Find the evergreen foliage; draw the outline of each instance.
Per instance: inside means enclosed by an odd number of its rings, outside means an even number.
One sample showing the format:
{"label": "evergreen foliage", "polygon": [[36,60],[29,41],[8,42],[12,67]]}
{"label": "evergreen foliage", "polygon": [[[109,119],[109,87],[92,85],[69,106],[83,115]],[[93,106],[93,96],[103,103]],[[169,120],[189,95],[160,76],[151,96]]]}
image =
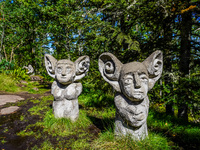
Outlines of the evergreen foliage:
{"label": "evergreen foliage", "polygon": [[[117,56],[123,63],[133,61],[143,61],[149,54],[158,49],[162,50],[164,54],[164,72],[161,80],[150,94],[151,102],[160,102],[166,104],[166,112],[170,114],[174,114],[174,107],[178,105],[178,116],[187,120],[191,112],[193,116],[199,113],[199,65],[199,50],[200,30],[199,26],[200,22],[200,2],[197,0],[173,0],[155,0],[157,1],[142,0],[138,1],[134,0],[107,0],[103,1],[97,0],[86,1],[80,0],[39,0],[35,1],[19,0],[14,0],[10,1],[0,1],[0,12],[0,70],[12,70],[21,68],[31,63],[36,73],[48,78],[45,70],[43,57],[45,53],[52,53],[57,59],[66,58],[74,60],[83,55],[88,55],[91,60],[90,70],[87,78],[83,81],[85,92],[92,93],[98,89],[97,93],[113,93],[111,87],[103,81],[99,73],[97,62],[99,55],[104,52],[110,52]],[[99,97],[101,104],[108,105],[102,100],[105,98]],[[87,106],[92,104],[92,102],[88,102]],[[99,103],[95,102],[96,106]]]}

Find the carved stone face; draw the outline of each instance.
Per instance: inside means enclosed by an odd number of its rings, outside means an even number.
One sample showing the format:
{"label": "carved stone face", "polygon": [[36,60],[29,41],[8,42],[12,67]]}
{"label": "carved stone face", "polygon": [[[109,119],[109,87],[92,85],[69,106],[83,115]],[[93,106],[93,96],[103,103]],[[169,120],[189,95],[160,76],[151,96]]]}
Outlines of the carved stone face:
{"label": "carved stone face", "polygon": [[141,101],[147,96],[148,88],[148,81],[149,83],[148,73],[146,68],[142,63],[136,62],[130,62],[132,63],[124,64],[121,70],[120,81],[120,86],[123,93],[126,97],[132,101]]}
{"label": "carved stone face", "polygon": [[74,81],[73,80],[73,79],[75,75],[75,67],[74,63],[69,60],[61,60],[57,62],[57,65],[55,69],[55,76],[58,82],[64,85],[66,85]]}
{"label": "carved stone face", "polygon": [[142,62],[131,62],[126,64],[122,64],[113,54],[109,53],[104,53],[100,55],[99,60],[99,70],[101,74],[105,81],[112,85],[115,90],[120,93],[122,92],[126,97],[131,99],[133,101],[139,101],[145,98],[146,96],[148,91],[152,89],[155,83],[160,77],[162,73],[163,63],[163,61],[162,52],[158,50],[153,53],[147,58]]}
{"label": "carved stone face", "polygon": [[60,83],[64,85],[67,85],[72,83],[75,81],[79,80],[85,76],[89,69],[90,64],[90,60],[88,56],[82,56],[78,58],[75,62],[73,62],[67,59],[60,60],[58,61],[52,56],[48,54],[45,54],[44,58],[45,60],[45,65],[47,72],[50,76],[54,78]]}

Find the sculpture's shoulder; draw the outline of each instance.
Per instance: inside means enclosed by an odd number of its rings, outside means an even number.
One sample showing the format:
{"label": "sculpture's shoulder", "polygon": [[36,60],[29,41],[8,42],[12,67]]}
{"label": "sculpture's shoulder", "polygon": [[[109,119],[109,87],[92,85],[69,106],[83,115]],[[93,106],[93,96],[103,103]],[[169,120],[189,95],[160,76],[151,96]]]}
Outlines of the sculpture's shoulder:
{"label": "sculpture's shoulder", "polygon": [[53,94],[53,92],[56,88],[57,86],[58,88],[57,81],[54,81],[51,86],[51,94]]}
{"label": "sculpture's shoulder", "polygon": [[82,84],[80,83],[70,83],[72,84],[68,85],[65,91],[65,98],[68,99],[74,99],[79,98],[77,97],[81,94],[82,90]]}
{"label": "sculpture's shoulder", "polygon": [[72,83],[67,86],[67,89],[72,89],[73,88],[78,89],[82,89],[82,84],[78,82],[79,83]]}
{"label": "sculpture's shoulder", "polygon": [[127,104],[128,106],[127,98],[122,94],[117,92],[115,95],[114,100],[116,106],[119,107],[126,107]]}
{"label": "sculpture's shoulder", "polygon": [[55,81],[52,83],[51,94],[54,95],[55,100],[65,100],[63,99],[70,100],[77,99],[80,94],[81,94],[82,90],[82,84],[80,83],[72,83],[68,85],[63,85],[56,81]]}
{"label": "sculpture's shoulder", "polygon": [[52,84],[52,88],[56,88],[54,87],[58,86],[57,83],[57,81],[54,81]]}

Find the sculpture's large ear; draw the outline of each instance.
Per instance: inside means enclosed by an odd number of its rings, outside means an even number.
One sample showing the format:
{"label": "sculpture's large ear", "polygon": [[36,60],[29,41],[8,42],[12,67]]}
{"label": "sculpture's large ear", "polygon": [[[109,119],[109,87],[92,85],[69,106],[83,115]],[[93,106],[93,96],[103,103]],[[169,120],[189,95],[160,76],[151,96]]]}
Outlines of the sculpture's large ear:
{"label": "sculpture's large ear", "polygon": [[149,75],[149,90],[152,89],[155,83],[160,77],[162,73],[163,67],[163,55],[161,51],[158,50],[156,51],[150,55],[147,59],[143,61],[143,63],[147,68]]}
{"label": "sculpture's large ear", "polygon": [[99,70],[101,74],[105,81],[106,81],[113,86],[113,87],[117,92],[121,92],[119,84],[119,79],[121,68],[123,65],[113,54],[109,53],[104,53],[100,55],[98,63],[99,67]]}
{"label": "sculpture's large ear", "polygon": [[90,64],[90,60],[88,56],[84,55],[86,56],[82,56],[80,57],[74,62],[76,67],[76,74],[74,80],[74,81],[79,80],[85,76],[89,69]]}
{"label": "sculpture's large ear", "polygon": [[55,78],[55,69],[57,61],[54,57],[48,54],[45,54],[44,58],[45,60],[45,65],[47,72],[51,77]]}

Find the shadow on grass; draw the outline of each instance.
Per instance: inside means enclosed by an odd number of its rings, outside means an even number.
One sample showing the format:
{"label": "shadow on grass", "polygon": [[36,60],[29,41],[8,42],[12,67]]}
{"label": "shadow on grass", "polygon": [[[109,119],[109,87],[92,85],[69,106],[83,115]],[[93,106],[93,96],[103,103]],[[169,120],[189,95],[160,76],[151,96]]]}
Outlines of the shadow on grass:
{"label": "shadow on grass", "polygon": [[114,127],[114,120],[116,119],[106,118],[101,119],[93,116],[87,115],[87,116],[92,122],[95,126],[101,130],[101,132],[104,132],[108,130],[108,129],[112,129],[113,131]]}
{"label": "shadow on grass", "polygon": [[179,147],[184,149],[193,150],[200,149],[200,144],[199,146],[200,138],[200,128],[199,124],[192,123],[188,122],[185,122],[184,120],[177,118],[173,116],[167,115],[164,113],[157,112],[156,110],[150,110],[148,118],[148,127],[150,131],[157,132],[161,133],[167,136],[170,140],[179,145]]}
{"label": "shadow on grass", "polygon": [[[45,132],[43,126],[38,126],[34,124],[43,120],[42,116],[36,115],[31,115],[31,114],[28,110],[34,106],[35,106],[35,104],[29,100],[25,100],[25,104],[21,106],[21,109],[17,112],[12,114],[4,115],[0,115],[0,149],[13,150],[11,149],[19,150],[26,149],[30,149],[34,148],[37,149],[42,146],[44,142],[48,141],[53,149],[60,148],[58,149],[63,149],[65,148],[70,149],[73,141],[78,139],[78,136],[74,135],[66,136],[67,137],[60,136],[56,136],[49,134],[46,130]],[[48,109],[52,107],[51,104],[51,100],[50,100],[45,104],[49,107]],[[22,132],[23,130],[26,134],[22,135],[18,135],[18,133]],[[39,113],[43,114],[48,110],[44,109],[44,111]],[[58,144],[62,142],[62,145]]]}

